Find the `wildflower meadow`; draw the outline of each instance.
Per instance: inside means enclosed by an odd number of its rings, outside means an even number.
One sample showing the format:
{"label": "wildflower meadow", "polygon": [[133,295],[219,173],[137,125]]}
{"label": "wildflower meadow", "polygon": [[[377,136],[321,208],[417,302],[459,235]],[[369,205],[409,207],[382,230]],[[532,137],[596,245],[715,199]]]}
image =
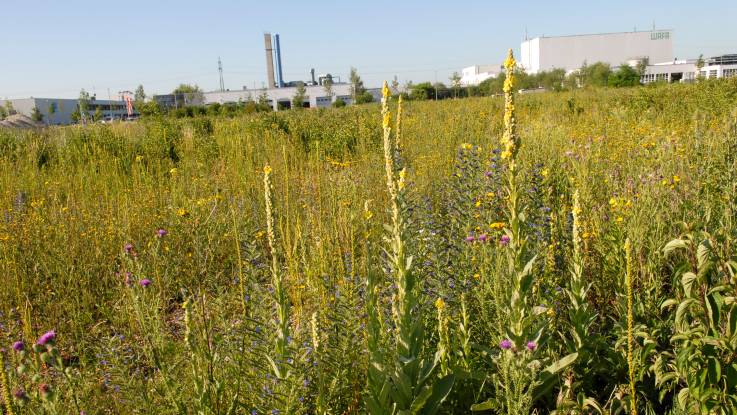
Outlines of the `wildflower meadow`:
{"label": "wildflower meadow", "polygon": [[517,94],[515,58],[508,53],[503,96],[432,101],[403,101],[384,86],[382,103],[338,108],[179,119],[151,116],[135,122],[0,132],[0,414],[327,414],[734,414],[737,406],[737,78],[617,89],[589,88],[534,94]]}

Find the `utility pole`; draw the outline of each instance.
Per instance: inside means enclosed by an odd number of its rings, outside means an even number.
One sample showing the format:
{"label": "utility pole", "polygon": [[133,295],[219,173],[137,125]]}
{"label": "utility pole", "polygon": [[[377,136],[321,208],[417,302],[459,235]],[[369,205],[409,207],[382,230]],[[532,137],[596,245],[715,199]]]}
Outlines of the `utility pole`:
{"label": "utility pole", "polygon": [[220,92],[224,92],[225,90],[223,76],[223,72],[222,63],[220,57],[218,57],[218,64],[219,76]]}

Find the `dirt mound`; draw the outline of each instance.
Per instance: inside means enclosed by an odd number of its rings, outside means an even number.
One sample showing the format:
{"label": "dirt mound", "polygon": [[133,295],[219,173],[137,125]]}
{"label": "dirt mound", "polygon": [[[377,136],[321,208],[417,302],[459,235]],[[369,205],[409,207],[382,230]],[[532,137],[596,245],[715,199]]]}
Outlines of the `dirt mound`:
{"label": "dirt mound", "polygon": [[15,114],[7,117],[4,120],[0,121],[0,127],[15,128],[41,128],[45,124],[34,121],[29,117],[21,114]]}

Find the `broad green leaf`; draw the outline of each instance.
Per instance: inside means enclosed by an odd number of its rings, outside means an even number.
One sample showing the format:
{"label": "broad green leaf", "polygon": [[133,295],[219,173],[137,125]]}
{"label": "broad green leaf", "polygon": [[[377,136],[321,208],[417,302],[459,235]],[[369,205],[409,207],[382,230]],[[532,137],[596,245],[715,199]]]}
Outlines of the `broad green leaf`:
{"label": "broad green leaf", "polygon": [[441,404],[446,398],[450,392],[455,382],[455,374],[450,374],[436,381],[435,381],[432,387],[432,393],[428,399],[421,413],[424,415],[432,415],[437,412]]}
{"label": "broad green leaf", "polygon": [[686,297],[691,297],[691,291],[693,283],[696,279],[697,277],[695,273],[691,272],[687,272],[682,275],[681,280],[681,281]]}
{"label": "broad green leaf", "polygon": [[578,356],[578,352],[575,352],[564,357],[555,362],[542,371],[551,374],[555,374],[572,364],[576,360]]}
{"label": "broad green leaf", "polygon": [[680,239],[676,239],[671,241],[663,248],[663,252],[667,255],[676,250],[686,248],[688,245],[687,241]]}
{"label": "broad green leaf", "polygon": [[494,408],[494,404],[492,400],[490,399],[482,403],[472,405],[471,408],[472,411],[485,411],[490,410]]}

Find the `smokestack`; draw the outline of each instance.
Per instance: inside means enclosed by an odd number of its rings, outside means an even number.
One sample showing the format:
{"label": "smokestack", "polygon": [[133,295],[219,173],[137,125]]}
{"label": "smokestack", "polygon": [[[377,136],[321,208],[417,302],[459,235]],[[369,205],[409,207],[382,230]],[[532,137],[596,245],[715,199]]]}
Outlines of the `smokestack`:
{"label": "smokestack", "polygon": [[268,88],[275,88],[274,73],[273,51],[272,47],[271,34],[269,33],[264,33],[264,37],[267,68]]}
{"label": "smokestack", "polygon": [[315,70],[313,67],[311,70],[311,76],[312,84],[315,85],[316,85],[315,74]]}
{"label": "smokestack", "polygon": [[275,48],[276,64],[276,68],[277,86],[281,88],[284,86],[284,83],[282,71],[282,66],[280,48],[280,41],[279,34],[275,34],[274,37]]}

